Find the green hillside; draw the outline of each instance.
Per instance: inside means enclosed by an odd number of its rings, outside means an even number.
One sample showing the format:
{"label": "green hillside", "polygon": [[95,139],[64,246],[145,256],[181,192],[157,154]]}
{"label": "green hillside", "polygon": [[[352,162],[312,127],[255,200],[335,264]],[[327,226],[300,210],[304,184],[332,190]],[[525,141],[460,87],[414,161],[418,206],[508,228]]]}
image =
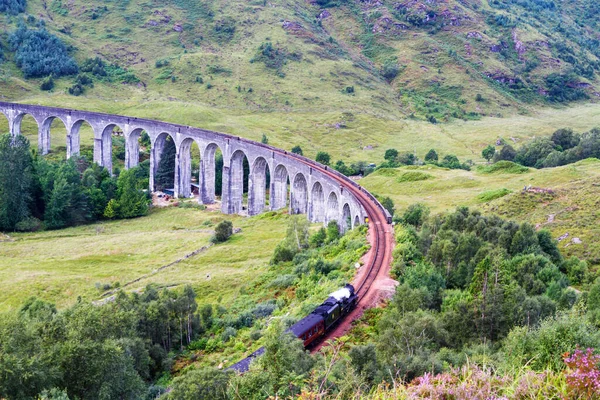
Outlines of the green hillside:
{"label": "green hillside", "polygon": [[[301,0],[261,1],[188,1],[180,0],[156,1],[120,0],[96,2],[53,0],[44,2],[29,0],[24,13],[0,14],[1,40],[5,61],[1,66],[2,96],[7,99],[24,100],[39,95],[43,76],[26,79],[16,65],[15,48],[11,49],[10,36],[22,19],[30,30],[45,28],[65,44],[69,54],[93,81],[93,88],[82,84],[83,96],[99,100],[135,99],[139,102],[158,100],[183,101],[230,110],[317,112],[348,111],[400,117],[412,115],[421,119],[449,120],[455,118],[476,119],[484,115],[502,115],[525,111],[534,105],[598,97],[598,38],[594,33],[599,21],[598,6],[588,1],[531,0],[457,1],[307,1]],[[86,60],[96,56],[129,72],[110,70],[107,77],[85,68]],[[75,74],[57,80],[53,93],[66,93],[76,82]]]}

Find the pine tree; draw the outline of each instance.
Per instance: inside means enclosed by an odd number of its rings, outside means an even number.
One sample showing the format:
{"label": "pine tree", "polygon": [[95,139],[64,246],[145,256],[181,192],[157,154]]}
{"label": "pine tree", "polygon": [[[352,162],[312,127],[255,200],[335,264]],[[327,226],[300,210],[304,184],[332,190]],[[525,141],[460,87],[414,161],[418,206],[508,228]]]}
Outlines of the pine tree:
{"label": "pine tree", "polygon": [[119,209],[118,204],[116,200],[115,199],[111,199],[108,203],[105,209],[104,213],[104,217],[109,219],[113,219],[117,217],[118,207]]}
{"label": "pine tree", "polygon": [[32,186],[32,159],[29,150],[29,142],[27,138],[21,135],[13,137],[9,134],[0,135],[0,230],[14,230],[16,224],[30,216],[30,211],[29,206],[32,198],[31,194]]}
{"label": "pine tree", "polygon": [[165,141],[165,143],[155,177],[155,181],[156,189],[162,191],[174,187],[175,162],[176,154],[176,149],[174,141],[169,136]]}
{"label": "pine tree", "polygon": [[131,218],[141,216],[147,214],[148,208],[148,202],[145,193],[137,188],[138,181],[136,175],[136,168],[122,171],[117,182],[117,192],[119,209],[117,214],[121,218]]}

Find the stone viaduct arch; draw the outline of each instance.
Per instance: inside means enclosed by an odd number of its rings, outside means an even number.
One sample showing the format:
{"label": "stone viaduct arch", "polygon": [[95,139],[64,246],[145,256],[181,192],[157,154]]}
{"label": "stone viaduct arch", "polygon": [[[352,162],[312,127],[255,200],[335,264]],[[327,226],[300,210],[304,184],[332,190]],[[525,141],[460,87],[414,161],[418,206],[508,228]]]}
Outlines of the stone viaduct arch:
{"label": "stone viaduct arch", "polygon": [[351,192],[346,190],[338,179],[342,179],[345,185],[359,185],[334,171],[324,173],[328,168],[308,159],[270,146],[234,136],[192,127],[139,118],[41,106],[0,102],[0,112],[6,116],[11,135],[20,135],[20,123],[25,115],[30,114],[38,124],[38,145],[41,154],[46,154],[50,147],[50,127],[57,117],[66,127],[67,158],[80,153],[80,127],[85,123],[90,125],[94,134],[93,161],[113,172],[112,133],[115,128],[123,132],[125,143],[125,168],[133,168],[139,164],[139,137],[145,130],[151,142],[149,189],[155,190],[155,175],[167,140],[173,140],[176,154],[175,161],[174,191],[176,197],[190,197],[192,193],[191,186],[191,147],[196,144],[200,152],[198,179],[198,201],[203,204],[216,203],[215,180],[216,153],[221,152],[223,159],[221,209],[225,214],[246,213],[243,209],[244,187],[243,162],[245,158],[250,168],[248,180],[248,215],[255,215],[267,210],[277,210],[288,207],[291,214],[306,214],[310,221],[325,223],[335,220],[343,231],[365,222],[366,212]]}

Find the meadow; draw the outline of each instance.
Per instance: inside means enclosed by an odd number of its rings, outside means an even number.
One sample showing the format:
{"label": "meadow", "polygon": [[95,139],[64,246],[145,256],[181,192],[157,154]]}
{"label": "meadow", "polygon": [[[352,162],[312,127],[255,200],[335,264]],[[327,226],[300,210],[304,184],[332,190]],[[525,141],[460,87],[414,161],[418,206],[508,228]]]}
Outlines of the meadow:
{"label": "meadow", "polygon": [[[544,169],[525,168],[515,165],[511,168],[495,170],[486,165],[481,165],[469,171],[445,169],[430,165],[401,167],[396,169],[381,169],[360,180],[360,184],[372,192],[382,196],[389,196],[394,202],[399,215],[411,204],[422,203],[428,206],[433,214],[443,212],[461,206],[468,206],[519,221],[527,221],[540,228],[548,228],[556,239],[568,232],[569,238],[560,244],[561,250],[566,256],[575,255],[596,264],[600,259],[600,248],[595,240],[598,234],[598,200],[600,196],[600,160],[588,159],[566,166]],[[583,243],[572,243],[573,238],[579,238]]]}
{"label": "meadow", "polygon": [[218,212],[188,208],[169,207],[162,209],[153,209],[148,216],[129,220],[109,221],[55,231],[4,235],[0,244],[0,312],[17,308],[30,296],[36,296],[64,307],[74,303],[79,295],[86,301],[99,300],[107,289],[124,285],[209,244],[215,225],[225,218],[233,221],[234,227],[242,230],[225,243],[213,246],[197,255],[128,286],[127,291],[138,290],[153,282],[160,287],[177,287],[187,284],[194,285],[200,300],[230,299],[245,281],[267,266],[276,245],[284,234],[286,227],[284,215],[271,213],[253,218],[222,215]]}

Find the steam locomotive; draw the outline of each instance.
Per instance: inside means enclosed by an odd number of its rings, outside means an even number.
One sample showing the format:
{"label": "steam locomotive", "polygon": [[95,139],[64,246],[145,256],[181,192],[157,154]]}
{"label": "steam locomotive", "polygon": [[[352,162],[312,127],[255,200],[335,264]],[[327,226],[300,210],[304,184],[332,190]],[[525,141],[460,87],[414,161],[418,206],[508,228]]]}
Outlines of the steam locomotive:
{"label": "steam locomotive", "polygon": [[[348,284],[342,288],[330,294],[328,298],[321,305],[316,308],[307,316],[296,323],[287,330],[303,341],[305,347],[309,346],[324,335],[328,331],[338,322],[355,308],[358,301],[358,297],[353,286]],[[256,351],[246,358],[228,368],[241,373],[247,371],[252,361],[256,358],[264,353],[264,348],[261,348]]]}

